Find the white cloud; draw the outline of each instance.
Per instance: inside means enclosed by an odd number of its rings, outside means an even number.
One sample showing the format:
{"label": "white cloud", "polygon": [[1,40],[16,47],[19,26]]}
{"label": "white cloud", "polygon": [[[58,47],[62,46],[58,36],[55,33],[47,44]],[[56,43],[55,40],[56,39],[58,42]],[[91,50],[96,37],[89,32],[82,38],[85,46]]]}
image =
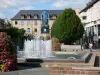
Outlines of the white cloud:
{"label": "white cloud", "polygon": [[18,9],[20,10],[31,10],[35,7],[31,6],[24,6],[20,8]]}
{"label": "white cloud", "polygon": [[85,0],[56,0],[53,4],[53,6],[61,8],[68,7],[79,4],[80,5],[85,3]]}
{"label": "white cloud", "polygon": [[0,0],[0,9],[9,8],[10,7],[21,6],[24,5],[22,6],[27,5],[38,3],[43,3],[48,2],[53,0]]}
{"label": "white cloud", "polygon": [[10,6],[15,6],[16,4],[14,0],[0,0],[0,8],[6,8]]}
{"label": "white cloud", "polygon": [[71,4],[80,4],[81,2],[81,4],[86,2],[83,2],[87,0],[0,0],[0,9],[2,9],[12,7],[23,6],[28,5],[41,3],[52,2],[53,4],[53,6],[59,7],[63,8],[61,7],[65,7]]}

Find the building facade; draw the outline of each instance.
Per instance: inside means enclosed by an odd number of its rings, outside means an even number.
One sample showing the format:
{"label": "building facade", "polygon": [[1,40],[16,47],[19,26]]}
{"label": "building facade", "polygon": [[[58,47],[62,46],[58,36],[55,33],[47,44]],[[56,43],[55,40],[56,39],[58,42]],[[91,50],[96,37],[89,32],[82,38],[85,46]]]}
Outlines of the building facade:
{"label": "building facade", "polygon": [[84,9],[80,11],[80,14],[82,22],[83,22],[86,33],[86,35],[88,38],[88,42],[94,42],[95,41],[100,43],[100,0],[91,0]]}
{"label": "building facade", "polygon": [[[57,17],[65,10],[21,10],[11,19],[12,23],[13,26],[19,28],[19,29],[24,28],[26,30],[26,34],[31,34],[37,36],[44,36],[44,37],[50,34],[52,26]],[[77,9],[75,10],[77,15],[80,15],[78,14],[80,11],[80,9]]]}

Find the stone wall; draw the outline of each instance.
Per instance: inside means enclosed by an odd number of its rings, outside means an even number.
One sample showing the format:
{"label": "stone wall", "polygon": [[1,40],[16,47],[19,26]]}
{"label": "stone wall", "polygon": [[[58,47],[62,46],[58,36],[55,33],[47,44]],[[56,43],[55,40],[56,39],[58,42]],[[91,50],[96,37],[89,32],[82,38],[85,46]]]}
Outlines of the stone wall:
{"label": "stone wall", "polygon": [[[64,51],[77,50],[81,50],[81,46],[79,45],[63,45],[63,43],[61,46],[61,50]],[[83,48],[82,47],[82,49],[83,49]]]}
{"label": "stone wall", "polygon": [[62,67],[56,66],[58,67],[51,67],[51,75],[100,75],[100,68],[81,68],[67,67]]}

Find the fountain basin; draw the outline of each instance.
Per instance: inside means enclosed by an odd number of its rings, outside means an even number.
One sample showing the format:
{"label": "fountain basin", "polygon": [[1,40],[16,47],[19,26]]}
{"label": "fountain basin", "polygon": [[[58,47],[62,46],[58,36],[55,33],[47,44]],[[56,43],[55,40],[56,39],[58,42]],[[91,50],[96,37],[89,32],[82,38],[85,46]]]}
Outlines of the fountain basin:
{"label": "fountain basin", "polygon": [[[87,54],[82,55],[84,54],[63,54],[61,55],[57,54],[59,55],[55,55],[59,57],[55,57],[43,58],[44,59],[38,58],[18,58],[19,63],[21,61],[25,62],[38,63],[43,63],[41,64],[46,63],[65,63],[69,64],[74,63],[79,63],[83,64],[81,63],[86,64],[90,62],[88,61],[94,62],[96,54],[94,53],[85,53]],[[93,61],[91,60],[94,59]],[[61,56],[61,57],[60,58],[60,56]],[[76,59],[73,59],[74,58]]]}
{"label": "fountain basin", "polygon": [[87,63],[88,60],[87,60],[91,55],[91,53],[86,53],[85,55],[81,55],[77,54],[79,55],[73,54],[57,54],[54,56],[46,58],[40,59],[38,57],[38,59],[34,58],[30,58],[26,59],[26,62],[40,62],[41,59],[41,61],[42,62],[55,62],[59,63],[57,62],[70,63]]}
{"label": "fountain basin", "polygon": [[89,53],[85,54],[81,59],[58,59],[60,60],[56,59],[55,60],[51,59],[50,60],[48,59],[45,60],[44,58],[44,63],[41,63],[41,66],[44,67],[48,67],[49,68],[57,66],[60,67],[67,67],[65,66],[69,67],[67,66],[74,67],[78,67],[82,68],[87,67],[94,67],[95,60],[96,56],[96,53]]}

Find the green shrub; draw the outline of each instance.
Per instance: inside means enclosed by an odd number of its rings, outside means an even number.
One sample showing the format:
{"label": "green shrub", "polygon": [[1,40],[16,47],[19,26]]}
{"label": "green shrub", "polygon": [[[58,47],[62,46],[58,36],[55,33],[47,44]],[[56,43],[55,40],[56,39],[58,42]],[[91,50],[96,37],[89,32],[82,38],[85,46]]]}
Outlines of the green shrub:
{"label": "green shrub", "polygon": [[51,32],[51,36],[59,39],[59,41],[65,44],[72,44],[77,40],[78,40],[82,37],[84,32],[84,28],[79,17],[77,16],[74,10],[70,9],[65,9],[63,13],[57,17],[57,18],[53,24]]}

